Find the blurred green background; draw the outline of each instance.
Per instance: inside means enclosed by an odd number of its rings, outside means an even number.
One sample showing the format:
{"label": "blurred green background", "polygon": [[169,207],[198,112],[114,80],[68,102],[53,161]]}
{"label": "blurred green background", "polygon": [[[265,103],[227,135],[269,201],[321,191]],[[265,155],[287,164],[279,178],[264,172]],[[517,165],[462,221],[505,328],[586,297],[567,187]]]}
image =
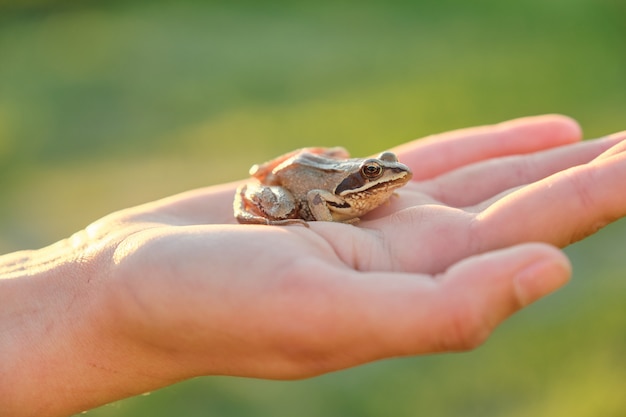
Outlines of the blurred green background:
{"label": "blurred green background", "polygon": [[[417,137],[457,128],[547,112],[565,113],[580,121],[588,138],[626,129],[626,3],[622,0],[531,0],[507,3],[500,0],[376,1],[178,1],[0,1],[0,253],[45,245],[68,235],[110,211],[195,187],[243,178],[251,164],[304,145],[344,145],[356,156],[373,153]],[[471,353],[390,360],[304,381],[280,382],[218,377],[201,378],[88,412],[93,417],[160,416],[534,416],[623,416],[626,412],[626,226],[623,221],[568,249],[574,264],[574,281],[564,290],[515,316],[499,329],[485,346]]]}

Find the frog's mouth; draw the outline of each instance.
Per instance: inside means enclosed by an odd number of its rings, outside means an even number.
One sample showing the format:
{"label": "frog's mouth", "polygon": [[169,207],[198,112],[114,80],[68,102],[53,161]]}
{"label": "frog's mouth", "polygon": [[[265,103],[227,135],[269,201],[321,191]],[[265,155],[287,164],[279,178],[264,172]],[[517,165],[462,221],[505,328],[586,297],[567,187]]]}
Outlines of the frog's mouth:
{"label": "frog's mouth", "polygon": [[337,194],[343,197],[347,197],[354,194],[362,193],[377,192],[382,189],[387,190],[392,190],[404,186],[412,177],[411,170],[396,168],[391,171],[392,175],[386,175],[384,181],[363,181],[363,178],[359,175],[357,176],[354,174],[342,181],[336,189]]}

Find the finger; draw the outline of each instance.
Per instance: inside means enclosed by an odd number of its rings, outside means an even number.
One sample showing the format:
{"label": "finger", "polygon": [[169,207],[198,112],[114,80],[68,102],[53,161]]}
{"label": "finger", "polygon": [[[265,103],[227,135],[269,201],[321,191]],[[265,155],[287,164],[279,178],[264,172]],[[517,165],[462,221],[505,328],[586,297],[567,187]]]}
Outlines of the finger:
{"label": "finger", "polygon": [[622,152],[626,151],[626,131],[622,131],[608,136],[608,138],[617,142],[617,144],[606,151],[597,157],[597,159],[604,159]]}
{"label": "finger", "polygon": [[427,193],[437,200],[455,207],[465,207],[475,205],[504,191],[520,185],[531,183],[568,168],[588,162],[609,149],[623,138],[613,136],[606,138],[587,141],[566,146],[559,147],[527,155],[518,155],[496,158],[472,164],[458,169],[429,181],[420,184],[420,188],[424,187]]}
{"label": "finger", "polygon": [[352,321],[338,323],[359,331],[361,340],[352,340],[356,345],[365,349],[355,360],[365,361],[385,357],[471,349],[481,344],[496,326],[516,311],[559,288],[568,281],[571,271],[567,258],[555,248],[541,244],[526,244],[469,258],[454,265],[436,279],[420,279],[416,275],[372,273],[360,278],[358,282],[345,297],[345,305],[352,315]]}
{"label": "finger", "polygon": [[475,162],[500,156],[529,153],[579,141],[581,137],[580,128],[576,122],[568,117],[557,115],[545,115],[518,119],[494,125],[459,130],[433,136],[408,143],[395,149],[401,161],[411,167],[414,172],[414,180],[432,178],[459,167]]}
{"label": "finger", "polygon": [[626,192],[624,192],[624,178],[626,178],[626,153],[620,153],[610,157],[572,168],[522,188],[502,198],[477,215],[472,232],[475,242],[483,249],[497,248],[521,242],[534,241],[542,241],[563,247],[594,233],[607,224],[626,215]]}

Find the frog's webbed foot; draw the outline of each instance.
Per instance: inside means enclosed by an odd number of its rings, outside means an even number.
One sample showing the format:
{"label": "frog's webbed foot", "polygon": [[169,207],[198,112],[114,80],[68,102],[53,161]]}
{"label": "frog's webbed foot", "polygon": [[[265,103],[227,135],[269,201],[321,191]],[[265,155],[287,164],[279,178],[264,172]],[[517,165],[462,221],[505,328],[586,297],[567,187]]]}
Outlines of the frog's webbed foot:
{"label": "frog's webbed foot", "polygon": [[264,217],[255,215],[248,212],[236,214],[237,221],[242,224],[254,224],[276,226],[301,225],[308,228],[310,227],[308,223],[301,219],[294,219],[272,220],[268,219]]}
{"label": "frog's webbed foot", "polygon": [[267,218],[265,224],[270,225],[300,225],[304,226],[308,228],[310,227],[308,223],[305,220],[301,219],[295,219],[273,220],[267,220]]}

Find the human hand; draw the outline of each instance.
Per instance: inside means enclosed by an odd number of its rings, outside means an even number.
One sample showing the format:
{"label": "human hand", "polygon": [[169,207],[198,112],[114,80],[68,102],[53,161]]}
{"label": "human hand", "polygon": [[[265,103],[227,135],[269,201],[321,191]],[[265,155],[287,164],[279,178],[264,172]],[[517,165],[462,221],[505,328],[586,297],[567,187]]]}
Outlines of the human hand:
{"label": "human hand", "polygon": [[[525,119],[507,124],[449,133],[396,148],[399,159],[413,168],[415,181],[399,191],[399,198],[365,217],[359,226],[314,221],[309,228],[233,224],[232,199],[237,183],[201,189],[109,215],[69,239],[38,251],[13,254],[0,259],[0,276],[22,278],[26,271],[36,271],[48,279],[28,281],[29,303],[40,305],[44,294],[51,300],[17,337],[29,342],[33,350],[10,351],[32,365],[6,392],[33,392],[32,382],[46,374],[55,376],[43,389],[56,395],[43,404],[64,402],[63,413],[67,413],[69,399],[57,394],[71,387],[74,411],[156,388],[196,375],[223,374],[273,378],[299,378],[339,369],[386,357],[473,348],[485,339],[495,326],[515,311],[565,283],[570,267],[560,252],[542,242],[562,246],[595,231],[597,227],[626,214],[626,198],[619,191],[626,167],[621,134],[607,139],[577,144],[580,129],[570,120],[551,116]],[[40,328],[49,328],[52,337],[34,341],[32,334]]]}

